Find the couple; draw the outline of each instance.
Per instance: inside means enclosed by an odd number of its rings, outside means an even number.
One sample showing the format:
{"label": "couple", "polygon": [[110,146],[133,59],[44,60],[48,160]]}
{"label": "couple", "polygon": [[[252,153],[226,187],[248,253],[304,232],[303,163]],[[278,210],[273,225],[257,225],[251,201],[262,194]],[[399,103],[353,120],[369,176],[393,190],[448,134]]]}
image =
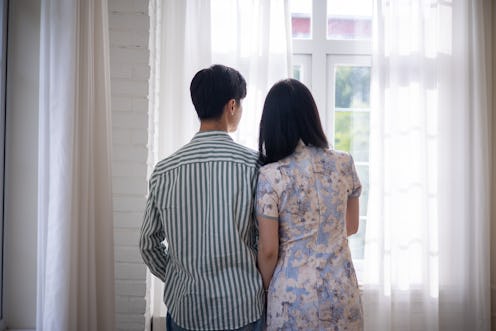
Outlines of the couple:
{"label": "couple", "polygon": [[282,80],[273,86],[266,97],[261,118],[258,154],[234,142],[227,133],[236,130],[242,114],[241,100],[246,96],[246,82],[239,72],[226,66],[214,65],[195,74],[190,86],[191,98],[201,122],[200,129],[189,143],[156,165],[149,182],[149,195],[140,238],[141,254],[150,271],[165,283],[164,301],[168,309],[167,330],[322,330],[360,330],[364,327],[361,301],[347,240],[347,236],[356,232],[358,227],[358,197],[362,189],[350,154],[329,149],[312,94],[302,83],[292,79]]}

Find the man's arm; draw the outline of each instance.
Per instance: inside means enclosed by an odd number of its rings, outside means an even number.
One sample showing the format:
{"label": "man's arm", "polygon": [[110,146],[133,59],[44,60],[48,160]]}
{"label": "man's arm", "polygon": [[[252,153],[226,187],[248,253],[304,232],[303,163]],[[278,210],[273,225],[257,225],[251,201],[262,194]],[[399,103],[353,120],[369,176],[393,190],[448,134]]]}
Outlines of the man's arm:
{"label": "man's arm", "polygon": [[166,253],[164,244],[165,234],[159,212],[155,204],[153,195],[150,193],[147,203],[143,223],[141,229],[139,245],[142,258],[153,274],[164,282],[165,280],[165,273],[169,258]]}

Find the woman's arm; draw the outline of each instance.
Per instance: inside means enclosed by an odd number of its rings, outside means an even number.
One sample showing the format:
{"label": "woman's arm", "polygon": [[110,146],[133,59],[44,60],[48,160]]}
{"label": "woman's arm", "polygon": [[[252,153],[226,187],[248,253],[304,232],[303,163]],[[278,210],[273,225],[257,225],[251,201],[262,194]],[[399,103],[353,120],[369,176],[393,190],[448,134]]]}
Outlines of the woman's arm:
{"label": "woman's arm", "polygon": [[264,289],[267,290],[269,286],[278,259],[279,241],[279,224],[277,220],[272,219],[259,216],[258,218],[259,228],[258,260],[258,266],[262,276]]}
{"label": "woman's arm", "polygon": [[359,198],[357,197],[349,197],[347,202],[346,221],[346,225],[347,235],[349,236],[356,233],[358,231],[359,221]]}

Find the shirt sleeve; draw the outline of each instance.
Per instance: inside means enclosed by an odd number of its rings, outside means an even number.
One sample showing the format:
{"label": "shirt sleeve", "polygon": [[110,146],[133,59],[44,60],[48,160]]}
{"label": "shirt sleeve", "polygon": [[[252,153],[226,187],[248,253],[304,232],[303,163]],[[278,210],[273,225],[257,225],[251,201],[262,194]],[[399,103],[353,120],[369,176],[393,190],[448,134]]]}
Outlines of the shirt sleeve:
{"label": "shirt sleeve", "polygon": [[278,210],[279,200],[278,195],[267,177],[264,173],[260,173],[258,179],[258,183],[256,193],[256,215],[272,219],[278,220],[279,214],[279,208]]}
{"label": "shirt sleeve", "polygon": [[350,154],[350,171],[352,186],[351,190],[348,196],[351,197],[358,197],[361,195],[362,187],[361,183],[356,170],[353,158]]}
{"label": "shirt sleeve", "polygon": [[150,269],[151,273],[163,281],[165,281],[165,274],[169,259],[164,242],[165,238],[165,234],[160,216],[159,210],[156,205],[154,195],[151,189],[147,202],[144,218],[141,229],[139,245],[142,258],[145,263]]}

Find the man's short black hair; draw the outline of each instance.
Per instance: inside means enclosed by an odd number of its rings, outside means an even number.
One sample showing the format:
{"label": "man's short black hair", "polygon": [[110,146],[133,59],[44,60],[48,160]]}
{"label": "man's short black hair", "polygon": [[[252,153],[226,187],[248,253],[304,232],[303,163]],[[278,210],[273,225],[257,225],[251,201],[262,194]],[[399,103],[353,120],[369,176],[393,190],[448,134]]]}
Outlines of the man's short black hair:
{"label": "man's short black hair", "polygon": [[271,88],[265,100],[260,124],[259,139],[259,157],[262,164],[272,163],[280,160],[294,152],[299,141],[301,140],[307,145],[323,148],[328,148],[328,142],[321,125],[318,109],[311,93],[305,85],[294,79],[287,79],[278,82]]}
{"label": "man's short black hair", "polygon": [[190,85],[191,98],[199,118],[202,119],[217,119],[221,117],[224,107],[229,100],[233,99],[239,104],[241,99],[246,96],[246,82],[242,75],[235,69],[222,65],[216,64],[208,68],[200,70],[193,78]]}

